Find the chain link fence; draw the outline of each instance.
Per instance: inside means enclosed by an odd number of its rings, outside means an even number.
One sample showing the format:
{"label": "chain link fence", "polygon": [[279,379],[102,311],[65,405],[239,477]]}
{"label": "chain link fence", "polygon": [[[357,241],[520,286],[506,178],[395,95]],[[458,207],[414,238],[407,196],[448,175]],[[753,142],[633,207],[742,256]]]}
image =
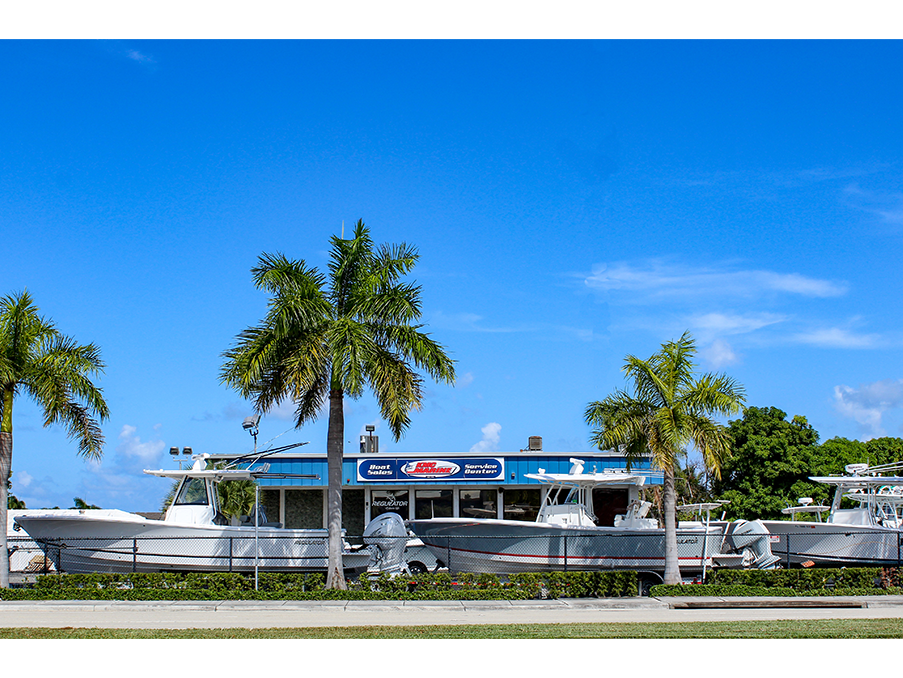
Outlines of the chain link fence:
{"label": "chain link fence", "polygon": [[[328,540],[324,537],[272,536],[257,539],[250,535],[237,537],[160,537],[60,539],[43,539],[37,542],[31,539],[10,538],[11,571],[21,571],[27,574],[52,572],[127,572],[194,571],[247,572],[255,569],[277,571],[326,570]],[[347,554],[346,568],[366,569],[370,551],[363,547]]]}
{"label": "chain link fence", "polygon": [[[156,537],[44,540],[39,544],[29,537],[8,537],[11,572],[33,574],[57,572],[252,571],[325,571],[327,559],[327,539],[318,537],[307,538],[251,535],[238,537]],[[379,544],[355,546],[343,554],[345,569],[352,573],[380,566],[380,549],[387,553],[398,539],[405,541],[404,558],[413,571],[483,572],[501,574],[535,571],[570,571],[615,569],[663,572],[665,546],[662,532],[648,534],[537,536],[430,536],[412,540],[406,537],[379,537]],[[756,535],[757,543],[722,541],[721,535],[678,534],[678,561],[682,572],[692,573],[720,566],[735,567],[752,566],[764,543],[769,546],[775,565],[784,567],[903,566],[903,532],[847,530],[828,532],[811,530],[781,534]],[[346,537],[346,542],[362,542],[363,538]]]}
{"label": "chain link fence", "polygon": [[892,530],[867,530],[845,529],[831,530],[815,528],[779,534],[770,533],[771,552],[780,559],[780,564],[787,568],[795,566],[840,567],[868,567],[873,566],[900,567],[903,562],[903,532]]}

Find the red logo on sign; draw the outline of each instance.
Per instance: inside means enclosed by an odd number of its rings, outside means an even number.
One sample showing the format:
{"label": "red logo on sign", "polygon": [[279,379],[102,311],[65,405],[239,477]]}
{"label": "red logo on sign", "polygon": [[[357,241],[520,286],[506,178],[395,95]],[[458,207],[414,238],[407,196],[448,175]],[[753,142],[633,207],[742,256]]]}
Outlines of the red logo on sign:
{"label": "red logo on sign", "polygon": [[454,475],[460,471],[460,466],[452,462],[431,460],[427,461],[411,461],[402,467],[402,472],[408,476],[422,478],[439,478],[448,477]]}

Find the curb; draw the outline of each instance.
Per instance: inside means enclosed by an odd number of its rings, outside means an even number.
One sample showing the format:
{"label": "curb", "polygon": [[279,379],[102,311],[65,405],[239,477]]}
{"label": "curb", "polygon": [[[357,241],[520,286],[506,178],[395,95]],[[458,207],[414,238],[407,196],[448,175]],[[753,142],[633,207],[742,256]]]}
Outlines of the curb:
{"label": "curb", "polygon": [[903,596],[866,596],[862,597],[758,597],[732,598],[710,597],[670,597],[660,598],[642,597],[597,599],[593,598],[544,600],[468,600],[446,601],[411,600],[351,600],[298,601],[286,600],[262,601],[243,600],[239,601],[220,600],[202,601],[0,601],[0,613],[26,611],[42,612],[53,611],[127,611],[134,612],[170,609],[174,611],[247,611],[254,610],[290,612],[312,611],[328,609],[352,612],[422,610],[447,610],[451,611],[476,610],[619,610],[662,609],[688,610],[699,609],[752,609],[885,608],[903,606]]}

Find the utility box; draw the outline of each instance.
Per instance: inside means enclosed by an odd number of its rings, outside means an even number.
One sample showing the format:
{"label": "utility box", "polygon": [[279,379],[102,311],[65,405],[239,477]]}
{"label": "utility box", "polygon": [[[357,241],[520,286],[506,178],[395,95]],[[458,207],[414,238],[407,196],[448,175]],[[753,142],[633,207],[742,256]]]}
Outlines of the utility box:
{"label": "utility box", "polygon": [[528,439],[528,445],[527,450],[532,452],[535,451],[542,451],[542,436],[530,436]]}
{"label": "utility box", "polygon": [[360,435],[360,452],[364,454],[373,454],[378,453],[378,436],[366,435]]}

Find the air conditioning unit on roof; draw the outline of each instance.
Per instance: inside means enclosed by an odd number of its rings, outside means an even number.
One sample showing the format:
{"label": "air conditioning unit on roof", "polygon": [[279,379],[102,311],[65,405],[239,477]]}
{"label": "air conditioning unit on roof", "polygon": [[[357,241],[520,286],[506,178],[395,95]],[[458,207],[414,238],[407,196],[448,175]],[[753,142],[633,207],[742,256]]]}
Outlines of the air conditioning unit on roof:
{"label": "air conditioning unit on roof", "polygon": [[542,451],[542,436],[530,436],[528,439],[528,451]]}

